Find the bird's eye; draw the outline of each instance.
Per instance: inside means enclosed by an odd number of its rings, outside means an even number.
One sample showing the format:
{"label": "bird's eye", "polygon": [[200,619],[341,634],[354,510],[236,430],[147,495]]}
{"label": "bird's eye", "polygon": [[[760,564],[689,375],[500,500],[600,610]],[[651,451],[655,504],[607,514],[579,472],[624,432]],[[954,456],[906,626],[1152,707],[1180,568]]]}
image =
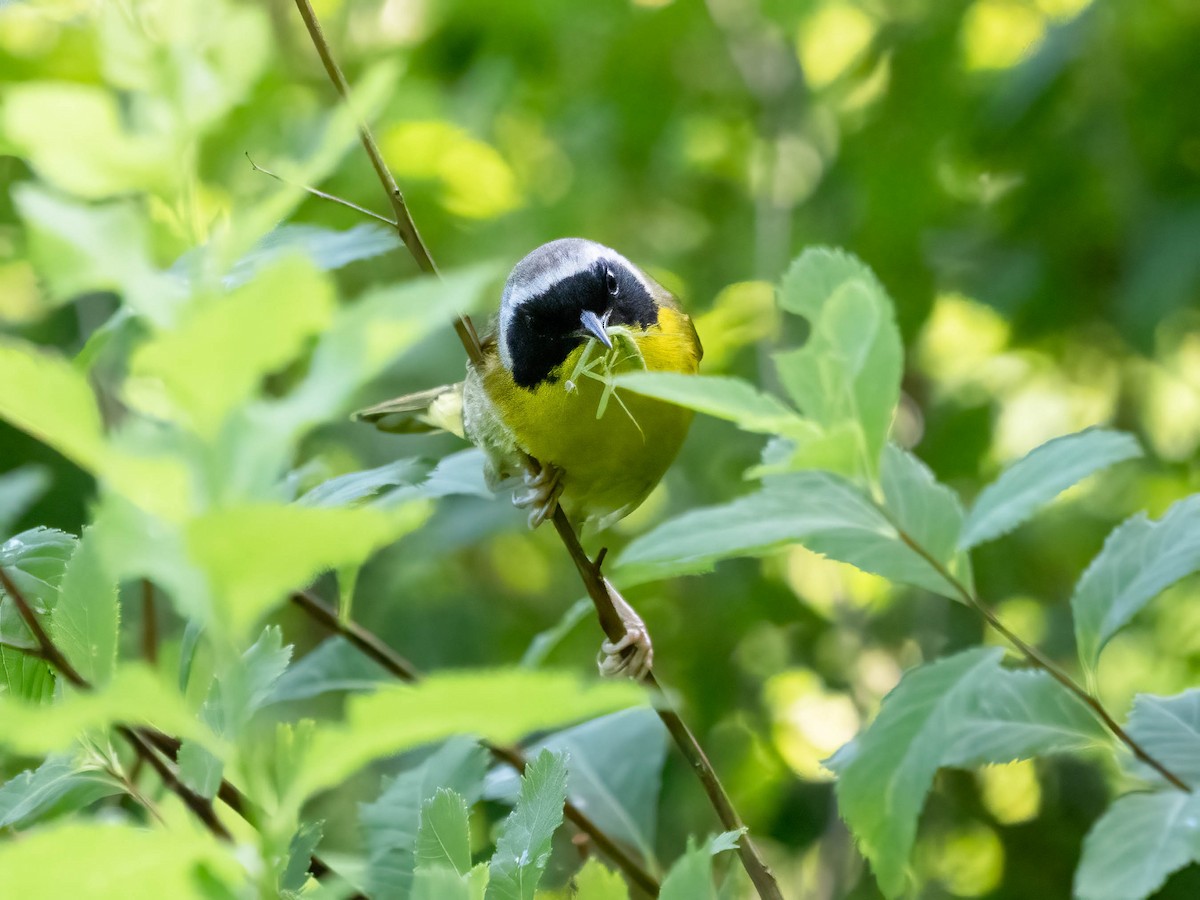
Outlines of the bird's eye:
{"label": "bird's eye", "polygon": [[607,268],[605,270],[605,279],[607,291],[611,296],[616,297],[619,292],[619,284],[614,273],[611,269]]}

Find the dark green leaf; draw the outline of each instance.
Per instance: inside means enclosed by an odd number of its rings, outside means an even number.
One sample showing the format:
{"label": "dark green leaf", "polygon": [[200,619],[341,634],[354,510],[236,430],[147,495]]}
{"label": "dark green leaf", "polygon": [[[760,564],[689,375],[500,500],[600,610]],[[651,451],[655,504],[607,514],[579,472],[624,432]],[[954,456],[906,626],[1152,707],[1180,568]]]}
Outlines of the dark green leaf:
{"label": "dark green leaf", "polygon": [[390,681],[394,676],[340,636],[327,639],[289,668],[277,681],[267,702],[295,701],[334,691],[367,691],[375,689],[380,683]]}

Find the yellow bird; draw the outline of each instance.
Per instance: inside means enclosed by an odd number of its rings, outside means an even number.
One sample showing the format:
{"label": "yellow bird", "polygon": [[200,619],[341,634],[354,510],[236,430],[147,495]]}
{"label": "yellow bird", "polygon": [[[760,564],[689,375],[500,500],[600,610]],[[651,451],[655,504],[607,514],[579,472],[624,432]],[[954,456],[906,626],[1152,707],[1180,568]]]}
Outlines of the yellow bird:
{"label": "yellow bird", "polygon": [[[514,497],[514,504],[530,508],[529,525],[537,528],[559,504],[574,521],[603,528],[631,512],[649,495],[677,454],[690,424],[691,412],[675,405],[612,388],[613,375],[638,370],[695,373],[703,351],[690,319],[670,293],[620,253],[587,239],[567,238],[541,245],[518,263],[507,278],[493,334],[483,340],[483,361],[468,367],[466,381],[386,402],[358,414],[390,430],[414,430],[386,424],[398,414],[418,414],[419,422],[461,434],[486,451],[488,484],[495,489],[521,475],[528,490]],[[610,586],[628,630],[626,641],[604,647],[610,661],[601,670],[635,672],[649,664],[651,649],[640,619]],[[532,458],[541,469],[532,476],[525,467],[522,452]],[[621,651],[634,647],[633,660]]]}

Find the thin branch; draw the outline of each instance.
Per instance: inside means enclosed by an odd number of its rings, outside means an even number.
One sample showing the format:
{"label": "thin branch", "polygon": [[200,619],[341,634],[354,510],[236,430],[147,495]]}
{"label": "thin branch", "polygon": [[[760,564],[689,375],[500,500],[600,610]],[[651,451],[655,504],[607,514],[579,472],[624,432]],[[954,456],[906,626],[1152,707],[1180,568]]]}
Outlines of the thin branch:
{"label": "thin branch", "polygon": [[38,655],[60,672],[74,685],[84,690],[90,690],[91,686],[79,673],[53,642],[44,629],[24,594],[12,580],[3,567],[0,567],[0,583],[17,608],[20,615],[37,643],[39,650]]}
{"label": "thin branch", "polygon": [[[656,705],[657,712],[689,763],[697,773],[720,819],[727,829],[734,830],[745,827],[697,740],[663,696],[662,702]],[[619,641],[624,635],[625,629],[597,570],[582,548],[566,514],[558,506],[553,517],[554,524],[579,572],[594,604],[602,627],[610,640]],[[437,274],[436,265],[419,235],[399,188],[385,162],[368,127],[360,122],[360,138],[380,182],[388,194],[397,222],[397,231],[420,268],[427,273]],[[332,84],[345,102],[349,100],[348,84],[336,62],[309,0],[294,0]],[[762,900],[783,900],[777,882],[747,833],[739,843],[739,852],[744,865]],[[484,361],[479,341],[467,318],[460,316],[455,321],[455,329],[472,365],[478,365]],[[656,689],[660,687],[651,673],[644,681]],[[533,467],[533,460],[527,460],[528,467]]]}
{"label": "thin branch", "polygon": [[[372,632],[352,620],[343,621],[332,608],[310,592],[298,591],[291,594],[291,600],[326,629],[342,636],[362,653],[376,662],[400,680],[411,683],[417,682],[423,677],[412,663],[396,652]],[[564,814],[578,829],[588,835],[594,845],[618,865],[632,881],[652,896],[658,896],[660,885],[656,878],[574,804],[568,801],[564,804]],[[483,745],[497,760],[510,766],[520,773],[524,772],[527,761],[518,749],[483,741]]]}
{"label": "thin branch", "polygon": [[1004,624],[992,609],[962,583],[931,553],[893,522],[900,539],[931,566],[939,575],[953,587],[965,604],[978,612],[986,622],[1003,636],[1034,665],[1042,669],[1083,702],[1115,737],[1127,746],[1134,756],[1155,770],[1172,785],[1182,791],[1191,793],[1193,789],[1157,759],[1152,756],[1116,722],[1097,697],[1086,690],[1037,648],[1029,644]]}
{"label": "thin branch", "polygon": [[246,157],[253,169],[272,178],[292,187],[296,187],[314,196],[349,208],[378,221],[392,228],[398,227],[396,222],[371,210],[336,195],[325,192],[310,186],[291,181],[272,171],[258,165],[250,156],[249,152],[245,152]]}

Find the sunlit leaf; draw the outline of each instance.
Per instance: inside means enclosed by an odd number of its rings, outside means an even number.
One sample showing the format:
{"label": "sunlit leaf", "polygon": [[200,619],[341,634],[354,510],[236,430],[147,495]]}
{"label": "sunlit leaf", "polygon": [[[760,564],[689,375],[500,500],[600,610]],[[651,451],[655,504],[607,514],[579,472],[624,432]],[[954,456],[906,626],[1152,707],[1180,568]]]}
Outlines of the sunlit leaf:
{"label": "sunlit leaf", "polygon": [[[0,864],[6,893],[19,897],[45,897],[48,879],[52,879],[54,896],[96,900],[158,900],[167,896],[175,900],[211,900],[215,884],[230,888],[241,883],[245,876],[230,847],[203,833],[186,829],[142,828],[124,824],[71,822],[26,833],[21,840],[0,844]],[[199,872],[205,873],[205,879],[196,878]]]}
{"label": "sunlit leaf", "polygon": [[596,858],[591,857],[573,879],[575,889],[574,900],[629,900],[628,888],[620,874],[608,868]]}
{"label": "sunlit leaf", "polygon": [[1171,790],[1162,792],[1129,794],[1117,799],[1094,825],[1084,841],[1081,859],[1075,875],[1074,893],[1081,900],[1134,900],[1148,896],[1161,887],[1171,873],[1193,862],[1200,862],[1200,794]]}
{"label": "sunlit leaf", "polygon": [[892,301],[868,267],[850,254],[826,248],[809,248],[795,261],[781,282],[779,298],[782,308],[808,318],[812,331],[803,347],[774,357],[782,383],[803,413],[827,429],[848,421],[860,426],[863,438],[862,457],[867,473],[873,473],[885,442],[898,399],[903,363],[903,350]]}
{"label": "sunlit leaf", "polygon": [[568,774],[565,755],[544,750],[525,767],[520,796],[513,812],[506,819],[490,865],[490,876],[486,896],[487,900],[533,900],[537,886],[545,870],[550,855],[552,835],[562,821]]}
{"label": "sunlit leaf", "polygon": [[1077,583],[1071,601],[1080,660],[1089,670],[1097,665],[1101,651],[1114,634],[1126,625],[1153,598],[1180,579],[1200,569],[1200,496],[1192,496],[1175,503],[1159,521],[1151,521],[1143,512],[1131,517],[1111,532],[1102,549]]}
{"label": "sunlit leaf", "polygon": [[665,372],[633,372],[616,376],[615,383],[621,388],[693,409],[711,416],[733,422],[743,429],[752,432],[774,434],[802,426],[800,417],[784,403],[769,394],[761,393],[748,382],[729,376],[694,376]]}
{"label": "sunlit leaf", "polygon": [[415,849],[417,868],[449,868],[459,875],[466,875],[471,868],[471,857],[469,827],[469,807],[464,797],[451,789],[439,788],[432,798],[423,804]]}
{"label": "sunlit leaf", "polygon": [[1038,447],[1012,465],[980,493],[967,518],[959,543],[961,548],[968,549],[1001,536],[1015,528],[1064,490],[1091,474],[1116,463],[1140,456],[1142,451],[1136,439],[1129,434],[1101,429],[1088,430],[1054,439]]}
{"label": "sunlit leaf", "polygon": [[1200,786],[1200,689],[1192,689],[1171,697],[1160,697],[1147,694],[1137,695],[1125,729],[1152,756],[1185,782],[1194,787]]}
{"label": "sunlit leaf", "polygon": [[101,685],[109,678],[116,664],[119,635],[120,610],[116,581],[107,574],[99,549],[86,530],[66,567],[61,584],[60,596],[51,619],[51,637],[85,680],[94,685]]}
{"label": "sunlit leaf", "polygon": [[563,673],[520,670],[498,670],[434,674],[416,686],[387,686],[370,695],[348,698],[346,723],[319,727],[296,791],[305,797],[333,786],[371,760],[457,734],[476,734],[499,743],[508,743],[532,731],[556,727],[581,718],[592,717],[637,704],[645,698],[633,684],[606,683],[588,684]]}

